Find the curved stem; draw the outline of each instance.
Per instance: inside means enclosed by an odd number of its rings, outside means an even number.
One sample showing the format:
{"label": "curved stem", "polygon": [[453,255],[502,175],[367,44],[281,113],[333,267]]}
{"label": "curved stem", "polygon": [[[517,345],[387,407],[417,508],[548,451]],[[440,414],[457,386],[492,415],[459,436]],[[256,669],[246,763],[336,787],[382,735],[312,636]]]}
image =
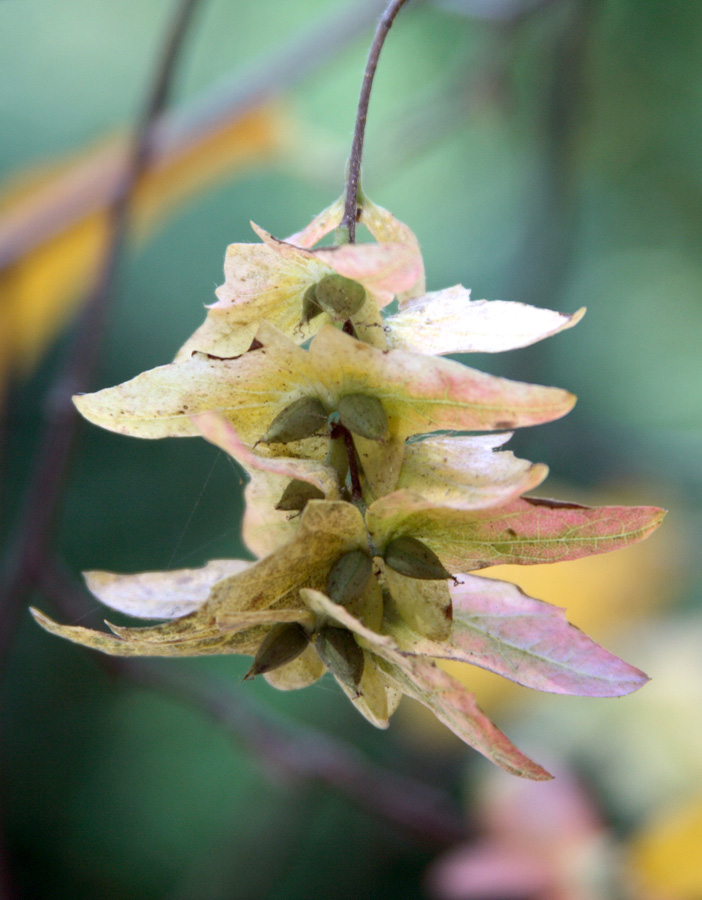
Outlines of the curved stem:
{"label": "curved stem", "polygon": [[391,0],[381,18],[370,50],[362,85],[359,101],[353,141],[348,166],[345,207],[344,217],[339,228],[348,232],[348,242],[355,243],[355,232],[358,210],[358,196],[360,184],[360,173],[366,122],[371,91],[380,53],[388,33],[398,13],[407,0]]}

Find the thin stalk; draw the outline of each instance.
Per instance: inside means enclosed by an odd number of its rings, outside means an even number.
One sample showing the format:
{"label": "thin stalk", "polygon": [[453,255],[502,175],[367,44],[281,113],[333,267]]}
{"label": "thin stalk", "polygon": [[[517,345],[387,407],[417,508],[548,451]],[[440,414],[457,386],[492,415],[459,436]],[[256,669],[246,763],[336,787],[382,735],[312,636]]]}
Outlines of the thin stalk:
{"label": "thin stalk", "polygon": [[343,442],[345,448],[348,467],[348,474],[351,484],[351,490],[352,502],[357,504],[363,501],[363,496],[357,456],[352,434],[346,427],[339,423],[337,423],[332,427],[331,436],[332,441],[338,440]]}
{"label": "thin stalk", "polygon": [[370,96],[380,54],[388,33],[397,15],[408,0],[391,0],[378,25],[366,65],[357,112],[354,134],[348,168],[344,217],[339,229],[345,238],[348,234],[348,242],[355,243],[355,233],[359,204],[360,175],[365,132]]}

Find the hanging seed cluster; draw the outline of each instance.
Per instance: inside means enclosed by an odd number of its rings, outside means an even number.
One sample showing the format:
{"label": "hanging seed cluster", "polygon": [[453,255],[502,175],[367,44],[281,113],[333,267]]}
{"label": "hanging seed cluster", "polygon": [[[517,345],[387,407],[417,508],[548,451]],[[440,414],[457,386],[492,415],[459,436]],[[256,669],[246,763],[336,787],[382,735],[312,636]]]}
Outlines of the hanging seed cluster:
{"label": "hanging seed cluster", "polygon": [[242,536],[256,561],[214,560],[201,569],[127,575],[88,573],[89,588],[111,609],[161,623],[138,628],[111,626],[111,633],[57,623],[35,610],[36,620],[50,632],[110,654],[180,656],[233,653],[254,657],[245,679],[261,676],[283,690],[306,687],[329,671],[364,717],[384,728],[403,693],[418,699],[459,736],[506,770],[539,780],[548,774],[525,756],[486,718],[464,687],[424,656],[441,657],[476,664],[531,687],[563,693],[616,696],[638,689],[647,677],[588,639],[562,616],[509,584],[469,574],[491,565],[555,562],[613,550],[644,538],[659,525],[663,511],[650,507],[591,508],[523,497],[545,478],[548,471],[500,449],[509,436],[501,431],[555,420],[571,409],[575,398],[561,389],[508,381],[441,358],[445,354],[506,350],[532,343],[576,324],[583,312],[568,316],[519,304],[474,302],[461,285],[427,294],[418,242],[408,227],[364,197],[360,218],[376,242],[315,248],[320,239],[343,221],[342,199],[286,243],[255,227],[264,244],[233,244],[227,250],[224,282],[206,319],[172,362],[121,385],[74,399],[83,416],[109,430],[144,438],[204,436],[231,455],[249,474]]}

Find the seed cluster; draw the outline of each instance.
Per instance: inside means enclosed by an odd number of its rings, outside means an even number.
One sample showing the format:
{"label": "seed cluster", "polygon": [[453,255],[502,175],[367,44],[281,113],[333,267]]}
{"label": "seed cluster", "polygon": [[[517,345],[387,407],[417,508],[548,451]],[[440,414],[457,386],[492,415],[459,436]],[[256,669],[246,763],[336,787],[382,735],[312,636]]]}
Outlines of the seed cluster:
{"label": "seed cluster", "polygon": [[[123,385],[75,398],[79,410],[95,424],[136,437],[204,436],[233,456],[249,473],[242,537],[257,561],[217,560],[198,570],[133,575],[91,574],[89,586],[106,605],[130,615],[167,621],[140,628],[111,627],[112,633],[56,623],[35,610],[35,618],[50,632],[110,654],[183,656],[233,652],[254,657],[245,679],[261,676],[285,691],[311,685],[328,669],[360,712],[376,726],[386,727],[402,693],[416,698],[465,741],[508,770],[539,780],[548,773],[518,751],[479,709],[470,693],[426,656],[474,663],[536,689],[601,696],[622,695],[644,684],[645,676],[591,641],[556,612],[508,584],[467,574],[494,564],[528,564],[571,559],[615,549],[647,536],[661,522],[663,511],[648,507],[595,509],[523,498],[545,478],[547,470],[499,449],[509,436],[489,433],[551,421],[569,412],[575,398],[564,390],[504,380],[441,358],[442,354],[521,347],[574,325],[581,318],[517,304],[472,302],[462,286],[426,295],[421,254],[412,231],[365,197],[359,219],[379,242],[311,249],[344,215],[340,201],[287,243],[256,228],[265,245],[231,245],[224,264],[227,279],[201,328],[188,340],[172,364],[144,373]],[[383,311],[396,298],[399,311],[384,318]]]}

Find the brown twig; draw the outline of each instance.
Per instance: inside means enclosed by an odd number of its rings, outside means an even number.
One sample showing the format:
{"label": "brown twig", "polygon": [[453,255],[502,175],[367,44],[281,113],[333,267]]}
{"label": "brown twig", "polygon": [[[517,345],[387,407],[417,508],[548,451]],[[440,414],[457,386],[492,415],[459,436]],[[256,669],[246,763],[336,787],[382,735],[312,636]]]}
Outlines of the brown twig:
{"label": "brown twig", "polygon": [[180,50],[199,0],[179,0],[141,119],[136,131],[129,162],[123,174],[111,204],[108,248],[93,288],[89,296],[64,368],[48,397],[46,413],[47,419],[15,532],[16,536],[5,575],[0,584],[3,612],[0,622],[0,670],[10,645],[23,599],[36,584],[47,557],[77,429],[77,416],[71,400],[72,395],[88,386],[99,356],[99,339],[103,330],[112,287],[127,228],[129,197],[148,159],[148,139],[150,126],[165,106]]}
{"label": "brown twig", "polygon": [[348,167],[344,216],[339,228],[348,232],[348,239],[352,244],[355,240],[355,233],[358,211],[358,198],[360,183],[360,175],[366,124],[371,91],[381,51],[388,33],[397,15],[408,0],[391,0],[379,22],[366,65],[357,112],[355,127]]}

